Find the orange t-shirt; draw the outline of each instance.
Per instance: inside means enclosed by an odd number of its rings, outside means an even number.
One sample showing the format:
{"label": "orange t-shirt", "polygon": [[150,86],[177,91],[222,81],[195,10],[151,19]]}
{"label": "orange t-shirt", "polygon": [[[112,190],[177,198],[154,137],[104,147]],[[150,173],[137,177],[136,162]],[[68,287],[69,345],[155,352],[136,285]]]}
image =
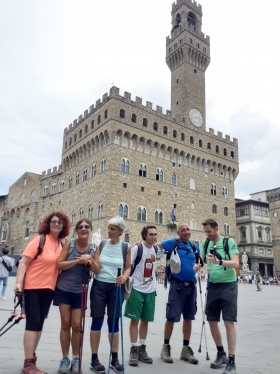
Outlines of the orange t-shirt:
{"label": "orange t-shirt", "polygon": [[55,244],[54,240],[51,235],[47,234],[42,254],[38,256],[36,260],[33,260],[37,253],[40,237],[38,236],[32,239],[25,249],[23,255],[33,259],[32,260],[27,269],[25,277],[24,286],[25,289],[50,289],[54,290],[55,288],[59,271],[56,267],[57,260],[62,250],[62,247],[60,239],[57,249],[55,251]]}

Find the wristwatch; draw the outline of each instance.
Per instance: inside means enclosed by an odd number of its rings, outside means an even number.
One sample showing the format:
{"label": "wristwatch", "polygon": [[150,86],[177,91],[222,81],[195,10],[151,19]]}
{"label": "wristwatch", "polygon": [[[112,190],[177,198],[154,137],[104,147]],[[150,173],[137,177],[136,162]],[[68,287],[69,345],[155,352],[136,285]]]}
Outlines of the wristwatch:
{"label": "wristwatch", "polygon": [[220,260],[219,263],[220,266],[224,265],[223,264],[223,260]]}

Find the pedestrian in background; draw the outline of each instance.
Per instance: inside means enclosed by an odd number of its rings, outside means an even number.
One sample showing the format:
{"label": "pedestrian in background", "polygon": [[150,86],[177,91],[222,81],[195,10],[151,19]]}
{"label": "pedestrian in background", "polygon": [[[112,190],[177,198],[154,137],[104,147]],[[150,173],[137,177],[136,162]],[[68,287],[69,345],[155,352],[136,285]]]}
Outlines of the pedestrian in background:
{"label": "pedestrian in background", "polygon": [[2,251],[3,255],[0,259],[0,287],[2,282],[3,282],[2,290],[0,299],[3,300],[5,300],[6,290],[8,282],[9,273],[11,272],[13,266],[14,260],[8,256],[9,250],[4,248]]}

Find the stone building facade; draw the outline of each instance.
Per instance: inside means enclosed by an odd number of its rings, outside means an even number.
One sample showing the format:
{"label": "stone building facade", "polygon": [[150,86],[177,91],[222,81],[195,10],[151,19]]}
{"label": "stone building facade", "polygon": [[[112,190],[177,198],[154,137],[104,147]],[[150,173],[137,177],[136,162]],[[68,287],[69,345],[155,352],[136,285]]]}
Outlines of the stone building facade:
{"label": "stone building facade", "polygon": [[266,191],[266,196],[267,200],[269,203],[270,211],[270,215],[272,234],[272,241],[274,253],[274,255],[275,275],[279,276],[280,274],[280,189],[279,187],[274,189]]}
{"label": "stone building facade", "polygon": [[[89,217],[93,222],[94,229],[100,228],[105,236],[108,218],[118,214],[124,217],[127,225],[125,233],[125,239],[133,242],[140,239],[140,231],[144,224],[151,223],[158,225],[159,241],[176,234],[171,222],[170,215],[173,208],[177,221],[188,221],[192,230],[192,239],[200,243],[204,237],[201,222],[208,217],[213,217],[219,222],[222,234],[236,238],[234,182],[238,174],[238,141],[211,128],[206,131],[205,86],[205,72],[210,62],[210,38],[201,32],[202,10],[200,5],[190,0],[178,0],[172,6],[172,33],[166,40],[166,62],[171,71],[171,110],[163,113],[162,108],[150,102],[143,103],[140,97],[132,98],[130,93],[126,92],[120,96],[119,88],[114,87],[64,130],[62,144],[61,165],[38,175],[26,172],[10,189],[8,196],[1,196],[1,244],[15,248],[15,252],[20,252],[36,230],[43,216],[54,210],[62,210],[69,215],[72,222],[72,235],[75,222],[81,217]],[[35,202],[25,199],[26,205],[21,205],[20,196],[24,193],[29,196],[34,189],[36,196]],[[8,232],[3,234],[4,224],[9,226]],[[29,221],[29,232],[25,230],[27,223]]]}

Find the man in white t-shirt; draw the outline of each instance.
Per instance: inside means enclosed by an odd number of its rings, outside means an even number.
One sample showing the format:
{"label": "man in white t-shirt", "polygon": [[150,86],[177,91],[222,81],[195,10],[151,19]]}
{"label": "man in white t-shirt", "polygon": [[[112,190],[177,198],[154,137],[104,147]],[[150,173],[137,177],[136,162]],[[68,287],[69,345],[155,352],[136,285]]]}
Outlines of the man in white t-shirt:
{"label": "man in white t-shirt", "polygon": [[[129,366],[138,366],[138,360],[145,363],[152,364],[153,360],[148,355],[146,351],[146,340],[148,329],[148,323],[154,321],[156,287],[157,283],[155,273],[155,261],[163,256],[164,250],[153,245],[157,242],[157,230],[155,225],[147,225],[142,229],[141,234],[143,241],[132,248],[131,253],[132,276],[133,288],[130,297],[126,302],[124,315],[131,319],[130,326],[130,332],[131,348],[129,362]],[[138,334],[139,339],[137,344]]]}

